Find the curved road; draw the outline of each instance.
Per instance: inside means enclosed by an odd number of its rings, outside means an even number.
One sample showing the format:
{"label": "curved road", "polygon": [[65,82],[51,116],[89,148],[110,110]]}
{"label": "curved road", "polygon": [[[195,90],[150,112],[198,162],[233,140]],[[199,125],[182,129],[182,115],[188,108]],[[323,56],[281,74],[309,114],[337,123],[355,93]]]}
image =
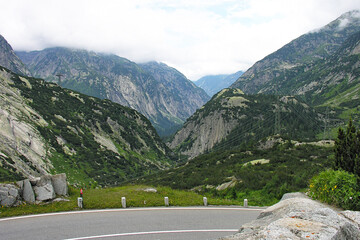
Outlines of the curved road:
{"label": "curved road", "polygon": [[253,221],[263,209],[255,208],[221,207],[171,207],[163,208],[138,208],[97,210],[72,212],[67,212],[6,218],[0,219],[0,239],[35,239],[39,240],[46,239],[128,239],[134,240],[165,239],[214,239],[224,236],[236,233],[242,224]]}

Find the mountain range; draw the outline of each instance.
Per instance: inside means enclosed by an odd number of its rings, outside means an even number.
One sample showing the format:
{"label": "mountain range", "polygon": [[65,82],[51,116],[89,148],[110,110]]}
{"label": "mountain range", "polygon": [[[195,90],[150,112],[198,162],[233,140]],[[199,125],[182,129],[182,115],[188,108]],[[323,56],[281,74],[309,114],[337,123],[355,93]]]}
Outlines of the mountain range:
{"label": "mountain range", "polygon": [[332,128],[335,133],[337,128],[351,116],[356,122],[360,120],[359,102],[360,94],[360,37],[360,11],[353,11],[344,14],[334,21],[320,29],[303,35],[256,63],[231,85],[232,90],[224,90],[217,94],[191,117],[185,123],[182,129],[177,132],[167,145],[182,154],[192,158],[204,153],[216,150],[221,146],[223,150],[238,146],[249,141],[250,139],[257,140],[277,132],[286,135],[292,139],[315,139],[325,135]]}
{"label": "mountain range", "polygon": [[194,82],[198,87],[200,87],[205,90],[207,94],[211,97],[223,89],[226,88],[230,87],[243,73],[243,71],[239,71],[237,72],[232,74],[212,75],[205,76]]}
{"label": "mountain range", "polygon": [[[298,191],[308,187],[309,179],[325,169],[331,167],[333,150],[331,138],[335,138],[337,129],[344,126],[351,116],[356,125],[360,125],[360,11],[352,11],[344,14],[334,21],[320,29],[303,35],[256,63],[248,70],[228,89],[224,89],[217,94],[191,117],[169,142],[168,146],[178,153],[179,159],[185,159],[185,163],[174,168],[138,179],[136,182],[170,186],[174,188],[186,189],[229,199],[252,199],[254,205],[275,202],[279,200],[284,193]],[[330,127],[333,131],[327,135]]]}
{"label": "mountain range", "polygon": [[329,79],[320,77],[312,82],[307,82],[300,78],[305,75],[309,75],[314,76],[314,71],[319,71],[318,66],[331,59],[336,59],[339,55],[338,51],[344,48],[343,44],[354,34],[357,34],[360,30],[360,11],[355,10],[346,13],[322,28],[313,31],[303,35],[287,44],[278,50],[257,62],[240,77],[231,87],[241,89],[246,93],[252,94],[257,93],[264,93],[293,94],[303,94],[313,89],[313,86],[318,86],[318,82],[327,80]]}
{"label": "mountain range", "polygon": [[47,81],[58,82],[60,86],[74,90],[85,94],[103,99],[108,99],[119,104],[130,107],[142,113],[150,120],[161,136],[168,135],[172,133],[181,126],[183,122],[209,99],[208,95],[200,88],[196,87],[193,83],[177,70],[162,63],[151,62],[140,65],[115,55],[91,52],[84,50],[57,47],[31,52],[15,52],[28,67],[34,77],[42,78]]}
{"label": "mountain range", "polygon": [[[360,71],[360,11],[353,11],[344,14],[324,27],[303,35],[256,63],[236,80],[230,87],[217,92],[210,100],[208,95],[178,71],[162,63],[153,62],[137,64],[119,56],[66,48],[51,48],[33,52],[13,52],[12,47],[3,41],[0,54],[0,68],[1,91],[0,114],[1,134],[0,154],[1,166],[0,171],[2,179],[17,179],[21,175],[38,175],[50,172],[67,172],[74,184],[109,185],[171,167],[178,161],[190,159],[188,167],[203,166],[204,176],[209,174],[201,162],[218,165],[216,158],[221,153],[222,162],[232,158],[232,152],[265,142],[272,137],[288,139],[288,145],[271,140],[277,154],[283,150],[298,154],[294,169],[304,163],[311,167],[317,156],[310,154],[305,161],[301,156],[311,147],[299,152],[290,140],[315,141],[325,137],[325,132],[331,127],[334,131],[351,117],[357,125],[360,120]],[[224,166],[224,178],[234,171],[239,177],[243,172],[241,166],[235,171],[237,163],[233,162]],[[152,126],[163,136],[175,131],[183,123],[183,127],[176,132],[165,145]],[[246,155],[252,155],[243,151],[236,153],[236,159],[240,161]],[[288,168],[281,163],[278,171],[279,176]],[[321,151],[322,165],[329,151]],[[207,180],[199,179],[198,183],[207,184]],[[267,165],[266,169],[273,172],[272,165]],[[287,178],[291,178],[294,173],[288,173]],[[176,176],[184,175],[176,170]],[[266,151],[258,154],[268,156]],[[190,174],[196,171],[190,170],[185,171]],[[274,186],[283,178],[279,177]],[[211,155],[211,161],[205,159]],[[186,165],[178,169],[187,169]]]}

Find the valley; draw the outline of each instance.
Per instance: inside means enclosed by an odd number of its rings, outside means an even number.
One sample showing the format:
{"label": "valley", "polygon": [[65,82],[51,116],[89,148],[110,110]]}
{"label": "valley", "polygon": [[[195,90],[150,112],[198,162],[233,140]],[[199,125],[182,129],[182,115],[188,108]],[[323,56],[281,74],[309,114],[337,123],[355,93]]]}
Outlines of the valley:
{"label": "valley", "polygon": [[14,51],[9,43],[0,35],[0,182],[12,182],[27,178],[34,178],[45,174],[66,173],[70,185],[75,189],[104,189],[121,185],[148,185],[188,191],[213,198],[238,202],[246,197],[254,205],[270,205],[278,201],[284,193],[295,191],[306,191],[311,178],[321,172],[332,167],[335,158],[334,145],[338,129],[352,119],[355,126],[360,126],[360,11],[353,11],[344,14],[321,29],[302,35],[256,63],[246,71],[228,75],[212,76],[226,81],[217,86],[205,77],[197,86],[176,69],[159,62],[136,63],[116,55],[62,47],[54,47],[31,52]]}

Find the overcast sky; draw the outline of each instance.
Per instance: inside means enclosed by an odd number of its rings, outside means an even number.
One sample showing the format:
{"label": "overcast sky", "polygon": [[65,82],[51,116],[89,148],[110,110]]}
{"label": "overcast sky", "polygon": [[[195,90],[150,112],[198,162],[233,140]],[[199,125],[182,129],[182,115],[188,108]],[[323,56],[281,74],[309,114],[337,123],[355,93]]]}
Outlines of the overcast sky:
{"label": "overcast sky", "polygon": [[79,48],[100,52],[113,53],[136,62],[159,61],[176,68],[192,80],[211,74],[226,74],[248,69],[252,64],[303,34],[323,26],[348,11],[360,8],[360,0],[101,0],[0,0],[0,34],[4,36],[15,50],[39,50],[50,47],[59,46]]}

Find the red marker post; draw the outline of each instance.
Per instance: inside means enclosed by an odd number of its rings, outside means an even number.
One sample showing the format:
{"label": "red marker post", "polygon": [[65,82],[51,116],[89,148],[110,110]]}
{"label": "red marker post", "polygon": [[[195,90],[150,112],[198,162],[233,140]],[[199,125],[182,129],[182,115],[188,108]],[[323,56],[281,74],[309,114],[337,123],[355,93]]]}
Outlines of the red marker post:
{"label": "red marker post", "polygon": [[78,197],[78,206],[79,208],[83,208],[83,190],[81,187],[80,193],[80,197]]}

